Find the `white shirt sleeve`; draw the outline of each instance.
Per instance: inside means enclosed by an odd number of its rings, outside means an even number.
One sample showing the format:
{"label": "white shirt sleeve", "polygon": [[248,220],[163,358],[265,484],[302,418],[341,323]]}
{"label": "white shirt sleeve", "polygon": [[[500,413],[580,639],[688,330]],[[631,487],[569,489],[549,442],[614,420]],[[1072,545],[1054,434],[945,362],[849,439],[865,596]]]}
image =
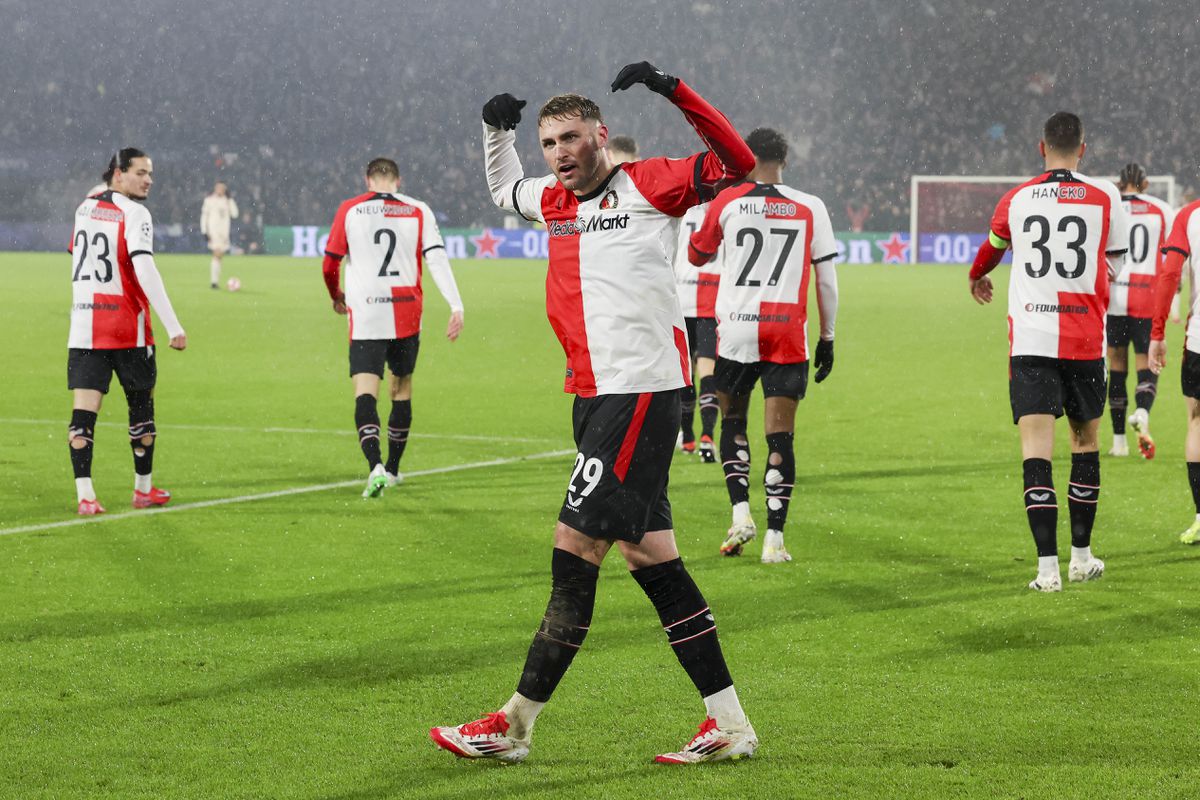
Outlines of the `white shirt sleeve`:
{"label": "white shirt sleeve", "polygon": [[207,235],[208,233],[208,220],[211,203],[210,198],[206,196],[203,202],[200,217],[200,229],[202,234]]}
{"label": "white shirt sleeve", "polygon": [[827,209],[823,202],[819,201],[813,206],[813,236],[811,248],[817,288],[817,300],[820,317],[820,339],[825,340],[833,340],[839,299],[836,269],[834,262],[837,254],[837,243]]}
{"label": "white shirt sleeve", "polygon": [[138,203],[125,210],[125,220],[124,235],[127,251],[132,258],[141,253],[153,255],[153,222],[149,211]]}
{"label": "white shirt sleeve", "polygon": [[167,294],[160,274],[156,267],[152,253],[143,251],[134,255],[132,259],[135,273],[139,284],[155,312],[164,325],[170,339],[185,333],[176,316]]}
{"label": "white shirt sleeve", "polygon": [[1129,221],[1119,191],[1109,183],[1110,207],[1108,236],[1104,252],[1122,254],[1129,249]]}
{"label": "white shirt sleeve", "polygon": [[463,306],[436,218],[429,206],[423,203],[417,203],[424,217],[422,236],[423,257],[431,275],[440,292],[453,312],[463,312]]}
{"label": "white shirt sleeve", "polygon": [[823,260],[836,256],[838,251],[837,242],[830,217],[824,203],[818,200],[813,207],[813,236],[811,248],[811,255],[814,260]]}
{"label": "white shirt sleeve", "polygon": [[554,184],[556,180],[553,175],[534,179],[525,178],[522,165],[515,149],[515,131],[503,131],[483,123],[484,139],[485,167],[488,186],[494,202],[500,208],[514,212],[531,222],[544,221],[541,208],[541,196],[545,188]]}
{"label": "white shirt sleeve", "polygon": [[229,198],[228,204],[229,208],[229,215],[231,220],[236,220],[238,217],[240,212],[236,203],[232,198]]}

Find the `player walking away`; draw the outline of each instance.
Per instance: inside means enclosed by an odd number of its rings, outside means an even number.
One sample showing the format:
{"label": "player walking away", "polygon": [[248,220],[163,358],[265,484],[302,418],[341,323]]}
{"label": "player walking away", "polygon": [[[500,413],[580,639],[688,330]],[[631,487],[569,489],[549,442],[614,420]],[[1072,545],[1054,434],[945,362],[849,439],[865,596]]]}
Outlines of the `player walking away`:
{"label": "player walking away", "polygon": [[150,311],[151,307],[167,329],[172,349],[185,350],[187,337],[175,314],[153,258],[153,221],[143,203],[152,185],[152,161],[142,150],[126,147],[113,156],[103,177],[106,188],[83,201],[76,211],[71,245],[73,302],[68,347],[68,387],[75,395],[68,439],[80,515],[94,515],[106,511],[96,498],[91,471],[97,416],[114,372],[126,395],[135,474],[132,502],[134,509],[163,505],[170,501],[170,493],[152,485],[152,465],[156,436],[153,393],[157,373]]}
{"label": "player walking away", "polygon": [[1200,292],[1197,288],[1198,259],[1192,257],[1200,247],[1200,199],[1187,205],[1176,214],[1165,248],[1165,259],[1155,289],[1155,301],[1148,366],[1158,375],[1166,363],[1165,328],[1172,301],[1180,282],[1184,261],[1190,258],[1191,284],[1190,304],[1181,372],[1181,383],[1187,406],[1188,425],[1185,449],[1188,478],[1196,508],[1196,520],[1179,536],[1181,543],[1200,544]]}
{"label": "player walking away", "polygon": [[217,181],[211,194],[205,197],[201,212],[201,232],[207,236],[209,249],[213,255],[210,264],[211,289],[219,289],[219,285],[223,255],[229,251],[231,221],[239,216],[238,204],[228,195],[226,182]]}
{"label": "player walking away", "polygon": [[1047,171],[1008,192],[999,202],[991,222],[989,238],[981,246],[969,275],[971,295],[982,305],[993,300],[993,284],[987,276],[1011,245],[1014,254],[1009,289],[1010,395],[1013,417],[1021,436],[1024,478],[1024,501],[1038,556],[1038,574],[1028,587],[1043,592],[1062,591],[1056,534],[1058,508],[1051,463],[1056,417],[1067,415],[1073,456],[1068,493],[1072,545],[1068,580],[1085,581],[1102,577],[1105,563],[1091,554],[1091,536],[1100,493],[1099,424],[1105,401],[1105,318],[1109,297],[1109,283],[1120,271],[1130,238],[1119,191],[1110,183],[1081,175],[1075,170],[1086,150],[1082,123],[1076,115],[1060,111],[1047,119],[1039,146]]}
{"label": "player walking away", "polygon": [[717,355],[717,324],[715,316],[715,304],[721,275],[717,269],[697,269],[688,261],[688,241],[700,227],[709,204],[702,204],[688,209],[681,221],[674,259],[678,293],[688,332],[689,352],[695,382],[699,385],[698,398],[696,387],[690,384],[681,389],[682,411],[678,445],[686,454],[697,452],[694,422],[696,405],[699,400],[701,427],[698,451],[704,463],[715,463],[716,459],[713,437],[718,411],[714,374]]}
{"label": "player walking away", "polygon": [[711,150],[681,159],[655,158],[613,166],[606,151],[607,131],[596,103],[574,93],[552,97],[538,112],[538,135],[551,176],[526,179],[515,149],[515,129],[525,103],[506,93],[492,98],[483,109],[486,171],[493,200],[501,207],[548,226],[550,240],[546,312],[567,356],[565,391],[575,394],[573,424],[578,453],[555,531],[551,568],[553,585],[546,613],[529,649],[516,693],[499,711],[463,726],[431,728],[433,742],[461,757],[522,761],[528,754],[533,723],[580,649],[590,626],[601,562],[615,542],[635,579],[653,603],[680,662],[703,697],[708,718],[683,750],[658,756],[658,762],[678,764],[738,758],[753,754],[758,740],[741,707],[721,651],[711,610],[681,561],[675,543],[666,488],[680,412],[678,390],[688,382],[686,337],[669,258],[674,221],[690,206],[710,197],[719,182],[740,179],[753,165],[751,154],[728,120],[683,82],[643,62],[624,67],[611,85],[614,92],[641,82],[676,105]]}
{"label": "player walking away", "polygon": [[[367,192],[343,202],[336,213],[326,247],[322,273],[336,313],[349,316],[350,347],[349,352],[350,371],[355,397],[355,420],[360,446],[368,464],[369,474],[363,498],[374,498],[403,479],[398,471],[412,422],[412,375],[417,360],[423,301],[421,278],[425,265],[451,310],[446,336],[455,342],[463,327],[463,306],[434,214],[424,202],[400,193],[398,164],[388,158],[376,158],[366,166]],[[392,403],[388,424],[388,456],[386,465],[382,462],[377,398],[386,363],[392,374],[390,388]],[[348,255],[345,292],[340,290],[340,261]]]}
{"label": "player walking away", "polygon": [[734,557],[757,535],[749,504],[750,445],[747,435],[747,418],[752,390],[761,378],[764,398],[766,440],[769,452],[764,476],[768,529],[761,555],[762,563],[779,563],[792,560],[784,545],[783,532],[795,478],[794,431],[797,406],[806,393],[810,354],[807,326],[807,300],[814,267],[821,326],[814,359],[818,384],[832,372],[838,292],[834,263],[837,247],[827,209],[821,199],[782,184],[788,148],[784,135],[766,128],[754,130],[746,140],[758,162],[746,181],[721,192],[708,208],[700,230],[691,237],[687,254],[692,264],[701,265],[715,259],[720,268],[720,286],[716,299],[718,355],[714,375],[722,420],[720,450],[734,518],[720,551]]}
{"label": "player walking away", "polygon": [[629,136],[613,136],[608,141],[607,149],[609,156],[610,163],[614,166],[639,159],[639,151],[635,140]]}
{"label": "player walking away", "polygon": [[1145,170],[1139,165],[1131,162],[1121,169],[1118,186],[1129,222],[1129,248],[1126,258],[1126,267],[1113,283],[1107,320],[1110,410],[1113,427],[1113,446],[1109,454],[1115,456],[1128,456],[1125,430],[1127,405],[1126,380],[1128,369],[1128,344],[1133,344],[1138,380],[1135,391],[1135,410],[1128,420],[1137,435],[1139,451],[1145,459],[1153,459],[1156,448],[1149,431],[1149,413],[1157,393],[1157,375],[1149,368],[1148,358],[1155,277],[1162,260],[1162,251],[1174,215],[1169,205],[1160,199],[1144,193],[1149,184]]}

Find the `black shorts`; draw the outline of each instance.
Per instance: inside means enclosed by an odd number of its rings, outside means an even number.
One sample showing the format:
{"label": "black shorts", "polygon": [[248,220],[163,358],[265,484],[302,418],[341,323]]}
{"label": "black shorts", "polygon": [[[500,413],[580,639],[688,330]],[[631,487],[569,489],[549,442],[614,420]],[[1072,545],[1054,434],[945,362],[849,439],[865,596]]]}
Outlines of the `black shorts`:
{"label": "black shorts", "polygon": [[717,324],[715,318],[686,317],[685,321],[690,351],[690,357],[693,362],[699,358],[717,359]]}
{"label": "black shorts", "polygon": [[1037,414],[1051,414],[1057,418],[1065,413],[1068,418],[1079,421],[1089,421],[1103,416],[1107,387],[1106,367],[1103,359],[1087,360],[1074,360],[1032,356],[1012,356],[1010,360],[1010,401],[1015,424],[1022,416]]}
{"label": "black shorts", "polygon": [[1184,349],[1181,370],[1181,381],[1183,394],[1188,397],[1200,400],[1200,354]]}
{"label": "black shorts", "polygon": [[764,397],[778,396],[803,399],[807,391],[809,361],[787,364],[768,362],[745,363],[718,357],[714,373],[718,391],[733,396],[745,396],[752,392],[757,382],[761,379]]}
{"label": "black shorts", "polygon": [[96,390],[106,394],[110,386],[112,375],[116,373],[119,383],[125,391],[151,390],[155,387],[157,374],[154,346],[121,349],[88,349],[70,348],[68,358],[68,389]]}
{"label": "black shorts", "polygon": [[673,527],[670,504],[667,495],[668,476],[681,415],[679,391],[673,390],[653,393],[608,395],[575,399],[573,409],[573,429],[578,451],[559,518],[560,522],[595,539],[640,542],[646,531],[668,530]]}
{"label": "black shorts", "polygon": [[419,334],[399,339],[351,340],[349,352],[350,374],[372,373],[382,378],[385,363],[394,376],[406,376],[413,373],[417,359],[419,348]]}
{"label": "black shorts", "polygon": [[1109,315],[1106,321],[1108,345],[1123,350],[1131,343],[1136,354],[1148,354],[1150,340],[1152,319],[1127,316],[1115,316]]}

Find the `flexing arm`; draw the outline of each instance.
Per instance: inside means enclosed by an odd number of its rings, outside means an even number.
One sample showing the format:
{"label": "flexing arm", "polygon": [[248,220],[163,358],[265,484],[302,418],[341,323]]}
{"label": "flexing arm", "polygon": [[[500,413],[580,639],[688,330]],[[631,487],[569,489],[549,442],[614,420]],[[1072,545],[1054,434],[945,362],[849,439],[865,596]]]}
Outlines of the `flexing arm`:
{"label": "flexing arm", "polygon": [[165,326],[173,348],[181,350],[186,346],[186,333],[177,319],[152,255],[144,252],[133,256],[133,266],[138,282],[156,314]]}

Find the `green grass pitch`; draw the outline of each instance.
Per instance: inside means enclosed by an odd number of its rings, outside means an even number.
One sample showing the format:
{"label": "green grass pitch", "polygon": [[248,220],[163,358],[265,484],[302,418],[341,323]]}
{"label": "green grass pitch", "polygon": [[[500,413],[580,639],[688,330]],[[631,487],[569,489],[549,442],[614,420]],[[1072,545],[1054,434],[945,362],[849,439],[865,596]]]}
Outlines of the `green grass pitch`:
{"label": "green grass pitch", "polygon": [[[725,798],[1196,797],[1200,554],[1175,541],[1193,515],[1183,465],[1184,410],[1178,387],[1179,326],[1170,329],[1172,359],[1154,413],[1158,459],[1103,459],[1103,491],[1094,546],[1110,570],[1102,581],[1043,596],[1024,590],[1036,564],[1021,505],[1019,442],[1008,413],[1003,271],[994,305],[980,309],[968,296],[963,270],[949,267],[842,266],[836,370],[801,403],[796,440],[798,477],[787,536],[793,564],[761,566],[756,541],[741,560],[718,555],[729,512],[718,467],[679,456],[670,479],[680,550],[718,617],[722,644],[762,746],[752,761],[687,769],[652,766],[653,754],[682,746],[702,720],[703,706],[670,650],[651,607],[615,556],[604,568],[590,639],[539,721],[529,761],[513,768],[457,761],[428,742],[429,726],[464,722],[496,708],[510,695],[549,591],[550,534],[572,463],[570,448],[570,399],[561,393],[562,357],[543,314],[543,266],[534,262],[457,262],[467,314],[462,340],[445,342],[446,306],[431,286],[415,391],[413,437],[402,469],[415,475],[376,502],[359,498],[365,468],[354,437],[344,320],[330,312],[316,261],[229,258],[224,273],[242,278],[239,294],[209,290],[206,258],[162,256],[159,263],[190,342],[187,352],[160,351],[156,483],[174,492],[173,513],[131,513],[131,464],[121,392],[109,395],[96,438],[95,481],[107,520],[40,528],[76,518],[65,431],[71,402],[64,383],[70,271],[65,255],[2,254],[0,272],[11,292],[0,320],[0,365],[8,387],[0,396],[0,798]],[[1055,480],[1067,482],[1065,430],[1061,430]],[[765,445],[753,425],[754,476],[761,476]],[[337,488],[238,499],[349,482]],[[761,485],[751,491],[762,524]],[[1059,538],[1066,553],[1065,501]]]}

